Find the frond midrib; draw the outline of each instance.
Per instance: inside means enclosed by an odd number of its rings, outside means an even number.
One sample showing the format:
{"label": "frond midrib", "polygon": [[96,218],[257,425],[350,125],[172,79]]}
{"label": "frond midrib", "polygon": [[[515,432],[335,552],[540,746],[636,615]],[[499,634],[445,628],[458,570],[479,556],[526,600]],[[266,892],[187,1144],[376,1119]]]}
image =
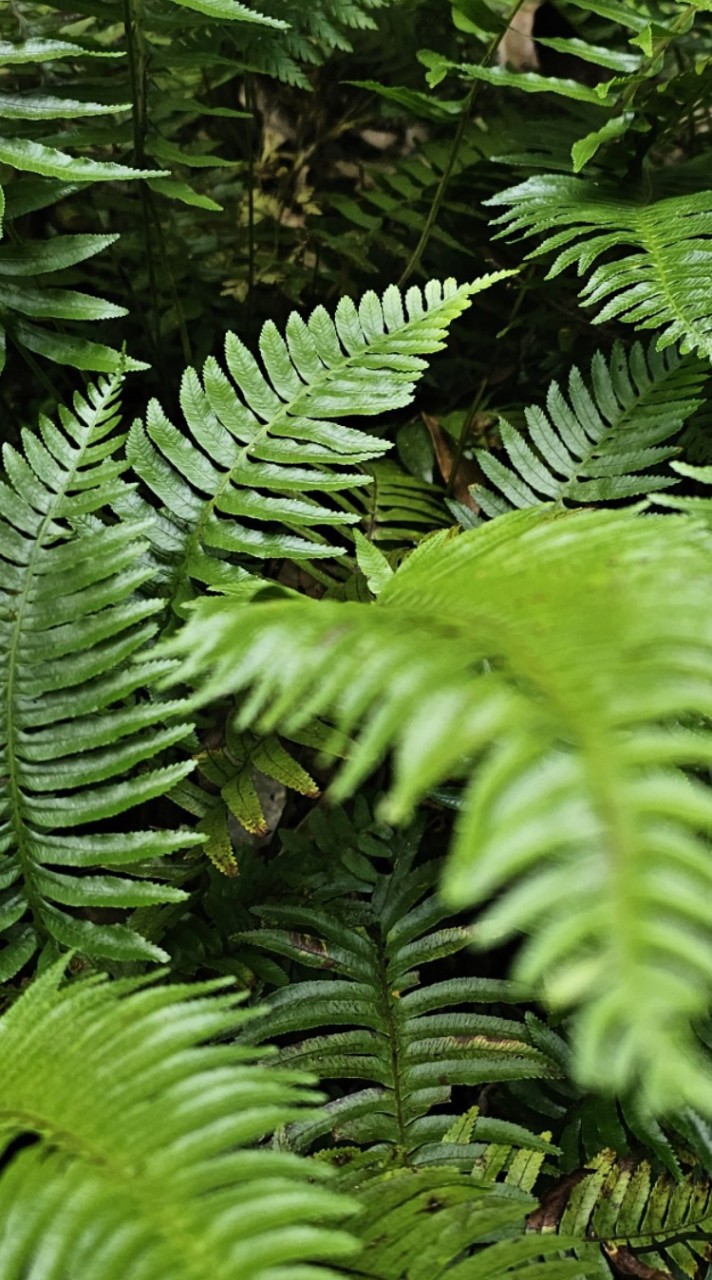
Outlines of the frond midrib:
{"label": "frond midrib", "polygon": [[[22,871],[25,893],[37,933],[41,935],[44,931],[41,909],[42,899],[34,886],[34,863],[27,845],[27,825],[24,815],[24,801],[19,778],[17,743],[21,731],[16,723],[16,690],[21,660],[21,644],[24,631],[25,612],[29,601],[29,594],[36,576],[35,567],[45,550],[45,539],[48,527],[52,525],[57,510],[79,468],[81,458],[91,442],[92,427],[84,427],[85,437],[81,446],[77,449],[70,469],[64,472],[64,486],[52,496],[52,501],[42,518],[23,577],[23,586],[11,631],[11,638],[8,647],[6,689],[6,714],[5,727],[11,823],[15,834],[17,851]],[[48,496],[51,491],[44,486]]]}

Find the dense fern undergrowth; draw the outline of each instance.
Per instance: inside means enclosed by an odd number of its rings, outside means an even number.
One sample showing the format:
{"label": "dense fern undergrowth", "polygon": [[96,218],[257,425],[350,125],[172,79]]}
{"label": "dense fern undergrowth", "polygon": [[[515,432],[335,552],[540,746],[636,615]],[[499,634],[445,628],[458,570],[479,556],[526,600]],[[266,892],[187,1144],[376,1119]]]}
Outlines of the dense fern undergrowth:
{"label": "dense fern undergrowth", "polygon": [[712,1280],[712,399],[711,5],[704,0],[149,0],[14,0],[0,11],[0,665],[0,1277],[18,1280]]}

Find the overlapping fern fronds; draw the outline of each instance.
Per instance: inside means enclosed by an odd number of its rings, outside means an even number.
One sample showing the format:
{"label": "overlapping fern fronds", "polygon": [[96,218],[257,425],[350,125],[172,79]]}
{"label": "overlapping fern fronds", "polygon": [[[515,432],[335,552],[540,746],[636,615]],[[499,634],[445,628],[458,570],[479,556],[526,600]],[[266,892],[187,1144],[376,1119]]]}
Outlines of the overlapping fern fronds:
{"label": "overlapping fern fronds", "polygon": [[618,319],[642,329],[659,329],[658,350],[679,342],[682,351],[712,358],[712,330],[707,283],[712,263],[712,198],[707,190],[655,200],[627,195],[612,185],[558,175],[537,175],[488,199],[488,205],[506,205],[508,210],[493,221],[502,235],[524,239],[537,234],[542,243],[527,255],[532,259],[553,251],[557,254],[546,276],[551,279],[573,264],[580,276],[592,272],[579,295],[583,304],[597,307],[594,324]]}
{"label": "overlapping fern fronds", "polygon": [[60,990],[61,970],[55,965],[29,988],[0,1021],[0,1069],[3,1081],[2,1171],[0,1175],[0,1270],[5,1280],[52,1275],[57,1280],[122,1280],[129,1275],[149,1280],[232,1280],[237,1274],[249,1280],[328,1280],[337,1274],[319,1262],[336,1262],[354,1252],[353,1240],[337,1224],[354,1206],[348,1199],[323,1185],[325,1170],[287,1154],[253,1147],[276,1126],[294,1119],[312,1099],[301,1075],[255,1063],[245,1049],[207,1043],[226,1036],[244,1021],[232,994],[216,994],[215,983],[145,987],[145,981],[82,981]]}
{"label": "overlapping fern fronds", "polygon": [[712,940],[705,903],[712,881],[705,831],[712,825],[710,792],[683,768],[712,760],[712,740],[698,718],[712,710],[709,681],[712,623],[707,578],[712,547],[704,527],[688,517],[635,517],[625,512],[588,511],[560,514],[542,508],[512,513],[457,538],[435,533],[393,574],[385,571],[376,605],[307,600],[203,603],[178,642],[191,678],[202,676],[202,697],[243,690],[242,722],[289,729],[328,711],[342,731],[361,733],[334,789],[337,797],[355,789],[391,746],[395,747],[395,779],[387,814],[401,820],[427,790],[452,775],[470,779],[444,884],[449,903],[491,903],[477,924],[476,940],[491,945],[521,931],[532,935],[518,956],[516,973],[556,1004],[579,1006],[574,1055],[579,1079],[607,1090],[637,1089],[642,1103],[656,1110],[685,1103],[712,1114],[712,1075],[690,1029],[708,1005]]}
{"label": "overlapping fern fronds", "polygon": [[374,1280],[585,1280],[606,1275],[592,1250],[586,1260],[566,1256],[566,1249],[574,1243],[557,1236],[525,1232],[526,1217],[538,1204],[515,1179],[498,1184],[440,1167],[426,1170],[362,1169],[357,1162],[342,1173],[339,1183],[356,1193],[364,1211],[352,1224],[364,1248],[349,1269],[349,1274]]}
{"label": "overlapping fern fronds", "polygon": [[668,442],[680,433],[687,417],[703,402],[697,398],[708,375],[708,367],[695,357],[682,357],[673,348],[658,354],[653,341],[645,352],[639,342],[627,353],[621,342],[615,342],[609,361],[598,351],[591,361],[591,390],[586,385],[578,368],[572,368],[568,380],[568,400],[555,381],[547,392],[546,412],[535,405],[524,410],[531,445],[507,420],[500,420],[499,431],[511,467],[483,448],[475,452],[482,471],[499,492],[478,484],[470,489],[476,501],[489,517],[549,500],[570,505],[596,504],[632,497],[673,485],[676,481],[668,475],[648,472],[677,452]]}
{"label": "overlapping fern fronds", "polygon": [[[154,616],[163,604],[138,592],[151,573],[142,562],[146,522],[101,523],[97,515],[125,490],[124,464],[114,456],[124,437],[116,435],[119,379],[114,376],[74,400],[73,411],[60,409],[61,428],[43,416],[39,435],[23,431],[24,456],[7,444],[3,451],[7,479],[0,485],[0,757],[4,779],[0,826],[3,949],[0,953],[0,973],[5,980],[18,971],[47,938],[89,954],[121,960],[165,958],[164,953],[125,925],[92,919],[100,908],[127,908],[183,898],[181,891],[145,878],[153,859],[201,839],[188,832],[100,830],[103,822],[165,792],[192,767],[190,761],[152,767],[151,760],[185,736],[190,726],[182,700],[150,700],[148,694],[165,668],[140,654],[156,631]],[[121,874],[134,863],[141,879]]]}
{"label": "overlapping fern fronds", "polygon": [[313,1072],[325,1081],[366,1081],[364,1088],[344,1092],[321,1108],[319,1115],[290,1129],[290,1144],[303,1151],[328,1135],[340,1142],[373,1145],[414,1166],[438,1164],[470,1165],[487,1141],[514,1144],[531,1150],[555,1153],[550,1144],[520,1126],[488,1116],[476,1118],[460,1137],[446,1138],[456,1116],[444,1109],[451,1100],[453,1087],[556,1075],[557,1066],[530,1042],[523,1021],[486,1011],[487,1007],[521,1000],[522,990],[509,982],[466,976],[427,981],[427,965],[464,951],[470,940],[469,930],[454,922],[433,889],[441,866],[436,860],[414,866],[422,829],[419,823],[412,830],[392,836],[393,867],[381,871],[354,849],[350,857],[366,866],[361,891],[310,906],[284,897],[254,911],[262,920],[261,928],[240,933],[239,940],[317,971],[314,980],[293,980],[272,995],[263,1016],[245,1028],[250,1042],[289,1038],[278,1060]]}
{"label": "overlapping fern fronds", "polygon": [[712,1237],[712,1188],[708,1178],[696,1172],[675,1180],[665,1173],[655,1176],[648,1161],[629,1156],[617,1160],[614,1152],[607,1150],[590,1160],[586,1167],[555,1185],[529,1220],[530,1227],[548,1232],[557,1231],[568,1239],[579,1238],[583,1252],[591,1247],[585,1241],[598,1241],[604,1257],[624,1275],[653,1277],[684,1276],[693,1280],[705,1273]]}
{"label": "overlapping fern fronds", "polygon": [[[452,280],[407,290],[404,298],[394,285],[380,299],[371,291],[357,305],[343,297],[332,320],[323,307],[316,308],[306,322],[293,312],[283,338],[271,321],[264,326],[260,341],[261,365],[233,333],[225,342],[226,374],[214,358],[207,359],[201,379],[192,368],[185,373],[181,388],[181,404],[190,435],[174,427],[156,401],[150,403],[145,426],[135,422],[128,440],[128,456],[134,470],[162,504],[154,535],[155,569],[176,607],[189,591],[191,578],[215,588],[236,591],[249,575],[245,567],[274,557],[305,562],[344,554],[332,534],[360,517],[323,501],[325,495],[369,483],[370,475],[352,468],[384,453],[390,444],[375,435],[341,425],[333,420],[353,416],[377,416],[409,404],[430,355],[441,349],[450,324],[469,306],[471,297],[508,274],[498,272],[459,288]],[[332,532],[330,539],[317,532],[320,527]]]}

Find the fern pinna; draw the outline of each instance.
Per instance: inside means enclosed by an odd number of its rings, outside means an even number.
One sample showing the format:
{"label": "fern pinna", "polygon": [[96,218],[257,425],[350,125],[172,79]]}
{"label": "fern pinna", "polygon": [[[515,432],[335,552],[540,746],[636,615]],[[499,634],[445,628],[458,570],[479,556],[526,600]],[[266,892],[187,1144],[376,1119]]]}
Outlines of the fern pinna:
{"label": "fern pinna", "polygon": [[47,940],[112,960],[165,959],[165,953],[121,922],[101,923],[101,908],[131,908],[183,898],[182,890],[152,880],[160,856],[201,841],[200,835],[188,831],[123,830],[104,822],[164,793],[192,767],[190,760],[152,766],[151,761],[183,738],[190,727],[184,702],[147,696],[166,666],[141,654],[156,632],[155,616],[163,604],[140,591],[151,573],[142,560],[146,545],[146,521],[101,522],[98,515],[128,487],[120,475],[126,465],[115,457],[123,439],[116,434],[119,381],[115,376],[74,400],[74,410],[60,409],[61,428],[43,416],[39,435],[23,431],[24,456],[7,444],[3,451],[7,480],[0,485],[1,556],[0,561],[0,661],[3,667],[0,744],[5,784],[1,815],[3,947],[0,968],[4,980],[13,976]]}

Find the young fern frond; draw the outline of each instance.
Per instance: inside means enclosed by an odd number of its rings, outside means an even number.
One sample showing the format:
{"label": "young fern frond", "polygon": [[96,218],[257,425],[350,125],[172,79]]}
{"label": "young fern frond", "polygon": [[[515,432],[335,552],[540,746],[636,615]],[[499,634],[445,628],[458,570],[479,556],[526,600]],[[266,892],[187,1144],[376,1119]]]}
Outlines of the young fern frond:
{"label": "young fern frond", "polygon": [[[163,604],[138,593],[149,574],[141,562],[147,523],[99,523],[83,534],[74,527],[115,501],[127,486],[120,476],[126,465],[114,456],[123,439],[115,434],[120,379],[113,377],[75,398],[73,411],[60,409],[61,428],[43,416],[39,435],[23,432],[24,456],[7,444],[3,451],[7,479],[0,486],[0,660],[2,671],[0,750],[5,787],[0,819],[3,948],[0,952],[0,973],[5,980],[18,971],[47,937],[91,955],[123,960],[166,958],[163,952],[123,924],[97,922],[89,917],[99,908],[128,908],[183,898],[182,891],[144,879],[151,860],[201,839],[186,832],[102,830],[96,825],[164,793],[193,766],[188,762],[152,767],[153,758],[189,731],[184,700],[151,700],[145,695],[165,672],[165,662],[133,661],[156,632],[154,617]],[[134,863],[141,879],[120,874]]]}
{"label": "young fern frond", "polygon": [[134,469],[163,506],[154,539],[155,553],[164,567],[165,589],[178,607],[194,578],[214,589],[235,590],[240,569],[270,558],[305,561],[344,554],[344,549],[316,529],[337,530],[358,521],[358,516],[316,498],[370,482],[368,474],[352,470],[389,449],[387,441],[333,421],[348,416],[377,416],[411,403],[415,384],[428,366],[426,357],[441,349],[450,324],[470,305],[470,297],[508,275],[500,272],[459,287],[451,280],[408,290],[404,300],[395,285],[387,288],[382,300],[369,291],[356,307],[349,298],[341,298],[333,321],[321,306],[305,321],[293,312],[282,338],[272,321],[264,326],[260,340],[262,367],[233,333],[227,336],[224,350],[229,377],[212,356],[206,361],[201,378],[188,368],[181,385],[181,404],[190,435],[175,428],[156,401],[150,404],[145,426],[135,422],[129,437],[128,455]]}
{"label": "young fern frond", "polygon": [[579,295],[583,304],[597,307],[594,324],[617,320],[633,324],[639,329],[659,329],[658,350],[678,343],[684,353],[695,352],[706,358],[712,357],[712,326],[707,283],[712,265],[712,198],[707,190],[652,201],[632,198],[610,185],[556,174],[535,176],[490,198],[486,204],[507,206],[507,211],[494,220],[502,235],[524,239],[536,234],[543,242],[527,256],[531,259],[556,250],[547,280],[575,264],[580,277],[595,267]]}
{"label": "young fern frond", "polygon": [[675,484],[670,476],[648,474],[648,469],[675,455],[675,447],[667,443],[681,431],[687,417],[703,402],[697,398],[709,373],[706,364],[694,357],[682,357],[673,349],[658,354],[652,342],[646,351],[636,342],[628,354],[621,342],[615,342],[608,364],[600,351],[591,361],[591,387],[589,391],[578,368],[570,370],[567,399],[555,381],[547,392],[547,412],[535,405],[524,410],[531,444],[506,419],[499,422],[501,438],[511,466],[507,467],[488,450],[476,450],[479,466],[499,493],[478,484],[471,487],[472,496],[489,517],[552,500],[570,506],[597,504],[634,497]]}
{"label": "young fern frond", "polygon": [[470,779],[445,880],[446,900],[455,906],[489,902],[475,935],[484,946],[522,932],[533,935],[518,957],[515,973],[557,1005],[579,1005],[574,1058],[579,1079],[608,1091],[638,1090],[641,1103],[659,1111],[683,1103],[712,1114],[712,1079],[690,1028],[707,1010],[712,937],[703,903],[712,885],[712,872],[703,833],[712,823],[710,791],[683,769],[712,761],[712,739],[698,718],[712,711],[708,684],[712,623],[707,582],[710,548],[708,532],[689,517],[635,517],[624,511],[513,512],[463,535],[433,534],[384,583],[375,605],[312,599],[255,602],[246,609],[226,600],[203,602],[175,646],[186,656],[185,675],[203,677],[200,697],[245,690],[241,723],[289,730],[327,712],[342,731],[361,733],[334,789],[336,799],[357,787],[392,745],[395,749],[395,780],[386,815],[401,821],[428,790],[453,775]]}
{"label": "young fern frond", "polygon": [[[317,1265],[353,1254],[353,1239],[336,1225],[355,1205],[323,1184],[326,1171],[286,1153],[253,1147],[277,1125],[293,1120],[313,1098],[300,1075],[261,1064],[246,1049],[208,1043],[228,1036],[245,1021],[232,994],[216,994],[216,983],[148,986],[142,980],[80,981],[60,990],[61,968],[55,965],[34,982],[0,1020],[0,1069],[3,1080],[3,1166],[0,1175],[0,1270],[5,1280],[51,1275],[58,1280],[122,1280],[129,1275],[146,1280],[269,1280],[337,1280],[335,1271]],[[15,1138],[34,1140],[12,1151]]]}
{"label": "young fern frond", "polygon": [[522,991],[509,982],[463,976],[428,981],[423,967],[463,951],[470,942],[469,931],[448,918],[448,910],[433,891],[441,865],[436,861],[413,866],[421,831],[418,827],[395,838],[394,868],[384,873],[373,870],[370,891],[358,901],[352,895],[313,907],[282,900],[254,910],[263,920],[262,928],[241,933],[240,940],[318,971],[316,980],[293,980],[271,996],[263,1016],[246,1027],[249,1042],[290,1038],[278,1061],[312,1071],[324,1080],[368,1082],[324,1105],[316,1118],[291,1127],[290,1144],[303,1151],[329,1134],[341,1142],[375,1145],[412,1165],[471,1163],[486,1142],[507,1142],[538,1151],[555,1152],[550,1144],[518,1125],[487,1116],[476,1118],[461,1140],[443,1141],[456,1116],[441,1109],[451,1101],[452,1087],[549,1076],[557,1070],[546,1056],[529,1043],[524,1023],[477,1009],[521,999]]}

